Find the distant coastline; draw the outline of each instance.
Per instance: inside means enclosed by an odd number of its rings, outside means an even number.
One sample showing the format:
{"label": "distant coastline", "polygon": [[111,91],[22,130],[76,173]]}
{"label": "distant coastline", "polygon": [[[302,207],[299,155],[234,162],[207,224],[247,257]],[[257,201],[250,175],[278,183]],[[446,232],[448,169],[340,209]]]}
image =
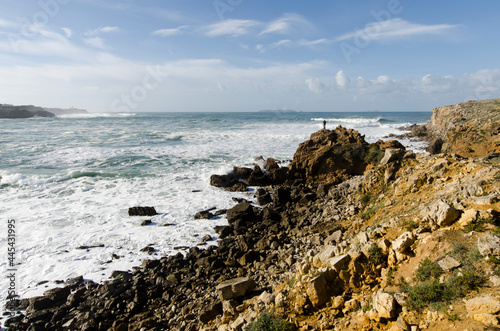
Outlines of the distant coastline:
{"label": "distant coastline", "polygon": [[13,119],[17,119],[39,117],[43,117],[47,118],[54,117],[71,114],[86,114],[89,112],[84,109],[70,108],[66,109],[60,108],[45,108],[32,105],[23,105],[19,106],[4,104],[0,104],[0,118]]}
{"label": "distant coastline", "polygon": [[291,110],[260,110],[257,112],[262,113],[297,113],[301,111]]}

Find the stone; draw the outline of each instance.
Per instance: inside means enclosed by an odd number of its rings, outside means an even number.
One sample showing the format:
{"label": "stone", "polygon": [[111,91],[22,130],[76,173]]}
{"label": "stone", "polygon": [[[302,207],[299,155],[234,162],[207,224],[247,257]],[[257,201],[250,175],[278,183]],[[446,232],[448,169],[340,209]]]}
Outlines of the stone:
{"label": "stone", "polygon": [[490,234],[489,234],[481,238],[478,238],[478,241],[477,246],[480,253],[484,257],[493,255],[497,256],[500,255],[500,238],[494,235]]}
{"label": "stone", "polygon": [[235,223],[237,221],[242,221],[245,223],[250,221],[255,216],[251,204],[249,203],[243,202],[245,203],[240,203],[235,206],[227,211],[226,215],[228,223],[231,224]]}
{"label": "stone", "polygon": [[479,313],[481,314],[477,314],[473,315],[473,319],[487,326],[498,326],[499,324],[498,319],[495,315],[486,313]]}
{"label": "stone", "polygon": [[462,264],[451,256],[446,256],[438,262],[439,266],[445,271],[447,272],[452,270],[460,266]]}
{"label": "stone", "polygon": [[329,297],[327,291],[327,283],[324,275],[322,274],[313,279],[308,283],[307,292],[308,297],[314,307],[319,307],[326,303]]}
{"label": "stone", "polygon": [[344,297],[342,296],[336,296],[333,300],[332,304],[332,308],[335,309],[343,309],[345,301]]}
{"label": "stone", "polygon": [[490,280],[493,284],[493,286],[498,287],[500,286],[500,277],[495,275],[490,277]]}
{"label": "stone", "polygon": [[408,324],[404,319],[403,317],[399,316],[397,319],[397,327],[402,330],[407,331],[411,328],[409,326]]}
{"label": "stone", "polygon": [[485,196],[475,197],[472,199],[475,204],[482,205],[490,205],[495,203],[498,202],[499,199],[497,194],[495,194],[493,195]]}
{"label": "stone", "polygon": [[458,226],[462,227],[462,228],[475,221],[476,221],[477,218],[479,213],[478,210],[474,209],[468,209],[464,211],[459,219],[456,223]]}
{"label": "stone", "polygon": [[350,299],[352,300],[349,300],[344,303],[344,307],[343,312],[344,314],[350,312],[354,311],[360,308],[360,306],[359,302],[355,299]]}
{"label": "stone", "polygon": [[438,200],[435,204],[431,206],[427,215],[427,216],[432,222],[436,223],[439,227],[443,227],[448,226],[454,223],[458,219],[460,215],[460,211],[457,210],[446,202],[442,200]]}
{"label": "stone", "polygon": [[157,213],[154,207],[143,207],[137,206],[139,207],[132,207],[128,209],[128,215],[131,216],[153,216],[157,215]]}
{"label": "stone", "polygon": [[373,293],[373,307],[378,313],[381,318],[390,319],[396,317],[396,302],[394,298],[391,294],[384,292],[381,290]]}
{"label": "stone", "polygon": [[404,152],[402,149],[398,149],[388,148],[389,149],[385,149],[385,152],[384,156],[380,162],[381,165],[387,165],[387,164],[397,160],[403,158]]}
{"label": "stone", "polygon": [[217,285],[216,289],[219,296],[222,300],[228,300],[238,298],[245,296],[248,292],[252,291],[256,286],[254,281],[247,277],[241,277],[239,278],[231,279],[223,282]]}
{"label": "stone", "polygon": [[199,317],[200,321],[203,323],[207,323],[211,321],[217,317],[215,316],[222,314],[223,312],[223,306],[221,302],[220,302],[213,304],[203,309]]}
{"label": "stone", "polygon": [[394,251],[402,253],[406,251],[414,242],[415,238],[412,232],[405,232],[392,242],[392,247]]}
{"label": "stone", "polygon": [[325,239],[325,244],[338,243],[341,241],[342,235],[342,231],[340,230],[338,230],[336,231]]}
{"label": "stone", "polygon": [[468,312],[472,315],[485,313],[488,314],[497,314],[500,310],[500,302],[496,299],[489,295],[487,296],[477,297],[466,301],[466,308]]}
{"label": "stone", "polygon": [[49,298],[44,296],[36,296],[31,298],[30,297],[29,302],[28,311],[31,312],[42,310],[49,308],[53,305],[53,301]]}
{"label": "stone", "polygon": [[144,220],[141,224],[141,226],[146,226],[152,224],[152,221],[150,220]]}
{"label": "stone", "polygon": [[45,297],[47,297],[56,302],[62,301],[66,301],[67,298],[71,291],[69,287],[65,287],[61,288],[56,288],[48,290],[43,293]]}
{"label": "stone", "polygon": [[326,247],[319,253],[313,258],[313,264],[318,267],[320,267],[327,262],[327,260],[334,256],[335,256],[336,247],[332,245]]}
{"label": "stone", "polygon": [[337,256],[329,259],[327,264],[330,268],[335,269],[338,273],[342,270],[346,270],[348,267],[349,263],[351,260],[351,256],[348,254],[342,254],[344,255]]}

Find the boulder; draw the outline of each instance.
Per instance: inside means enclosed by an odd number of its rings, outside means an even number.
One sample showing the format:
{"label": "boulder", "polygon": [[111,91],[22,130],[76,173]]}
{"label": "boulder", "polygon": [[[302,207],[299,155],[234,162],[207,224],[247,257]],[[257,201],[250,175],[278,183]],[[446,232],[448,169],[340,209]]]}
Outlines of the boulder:
{"label": "boulder", "polygon": [[381,165],[386,165],[394,161],[402,159],[404,154],[404,150],[400,149],[396,149],[388,148],[390,149],[386,149],[385,152],[384,156],[380,162]]}
{"label": "boulder", "polygon": [[249,292],[253,290],[256,286],[254,281],[247,277],[241,277],[239,278],[231,279],[223,282],[217,285],[216,289],[219,296],[222,300],[227,300],[239,298],[245,296]]}
{"label": "boulder", "polygon": [[157,213],[154,207],[150,207],[146,206],[147,207],[136,206],[138,207],[132,207],[128,209],[128,215],[131,216],[153,216],[157,215]]}
{"label": "boulder", "polygon": [[327,290],[327,282],[324,274],[320,274],[320,275],[314,278],[308,283],[307,290],[307,294],[309,299],[314,307],[319,307],[326,303],[329,297]]}
{"label": "boulder", "polygon": [[490,234],[489,234],[481,238],[478,238],[478,242],[477,246],[479,251],[481,255],[485,257],[493,255],[496,256],[500,255],[500,238],[494,235]]}
{"label": "boulder", "polygon": [[45,297],[47,297],[51,299],[51,300],[55,302],[66,301],[67,298],[71,291],[69,287],[64,287],[62,288],[56,288],[48,290],[43,293]]}
{"label": "boulder", "polygon": [[472,315],[485,313],[488,314],[497,314],[500,310],[500,301],[497,299],[489,295],[483,296],[474,298],[466,301],[466,308],[468,312]]}
{"label": "boulder", "polygon": [[384,292],[381,290],[373,293],[373,307],[378,313],[379,317],[389,319],[396,317],[396,302],[394,298],[391,294]]}
{"label": "boulder", "polygon": [[414,242],[415,238],[412,232],[405,232],[392,242],[392,247],[394,251],[402,253],[406,251]]}
{"label": "boulder", "polygon": [[252,220],[255,215],[253,209],[252,205],[250,203],[244,202],[245,203],[240,203],[228,210],[226,214],[228,223],[232,224],[238,221],[245,223]]}
{"label": "boulder", "polygon": [[493,314],[481,313],[482,314],[477,314],[473,315],[473,319],[487,326],[497,326],[499,325],[498,318],[494,315]]}
{"label": "boulder", "polygon": [[348,178],[353,175],[362,175],[369,164],[377,165],[385,153],[375,144],[368,144],[359,132],[339,126],[334,130],[321,130],[312,134],[309,140],[299,145],[290,166],[289,177],[294,178],[300,177],[310,182],[337,183]]}
{"label": "boulder", "polygon": [[443,227],[448,226],[454,223],[459,217],[461,213],[452,206],[442,200],[438,200],[434,205],[432,205],[428,211],[427,218],[438,225],[439,227]]}

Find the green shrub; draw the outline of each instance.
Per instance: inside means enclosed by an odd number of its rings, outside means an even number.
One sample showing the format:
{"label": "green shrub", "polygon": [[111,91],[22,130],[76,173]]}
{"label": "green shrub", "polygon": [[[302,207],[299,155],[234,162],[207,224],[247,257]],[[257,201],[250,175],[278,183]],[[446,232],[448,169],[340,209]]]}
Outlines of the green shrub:
{"label": "green shrub", "polygon": [[296,327],[291,323],[274,316],[275,315],[269,312],[263,312],[257,319],[253,321],[245,327],[245,331],[295,331]]}
{"label": "green shrub", "polygon": [[420,263],[416,273],[416,278],[421,281],[425,281],[430,279],[431,278],[437,279],[443,272],[442,268],[441,268],[437,262],[432,262],[427,258],[420,262]]}
{"label": "green shrub", "polygon": [[371,196],[368,194],[366,194],[362,196],[360,200],[363,205],[367,205],[370,201],[371,200]]}
{"label": "green shrub", "polygon": [[385,260],[385,257],[383,253],[381,248],[378,246],[372,246],[368,251],[368,260],[375,265],[380,265],[384,264]]}
{"label": "green shrub", "polygon": [[432,303],[443,301],[443,295],[445,287],[444,284],[440,284],[436,279],[417,284],[407,289],[408,298],[407,299],[408,306],[412,309],[419,311],[428,305]]}

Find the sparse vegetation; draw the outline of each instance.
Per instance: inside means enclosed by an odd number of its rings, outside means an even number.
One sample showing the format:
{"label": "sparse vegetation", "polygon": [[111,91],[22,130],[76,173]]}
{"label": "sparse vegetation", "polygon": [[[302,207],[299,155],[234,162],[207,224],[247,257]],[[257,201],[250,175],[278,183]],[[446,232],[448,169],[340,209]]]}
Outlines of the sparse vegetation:
{"label": "sparse vegetation", "polygon": [[245,327],[245,331],[293,331],[297,328],[291,323],[278,317],[275,317],[273,313],[268,312],[264,312],[255,320]]}
{"label": "sparse vegetation", "polygon": [[416,273],[416,278],[421,281],[425,281],[430,279],[433,278],[435,279],[439,277],[443,272],[442,268],[441,268],[437,262],[435,262],[431,261],[427,258],[420,262],[420,263]]}
{"label": "sparse vegetation", "polygon": [[368,257],[369,261],[375,265],[379,265],[384,264],[385,260],[385,256],[383,254],[382,249],[378,246],[372,246],[368,251]]}

